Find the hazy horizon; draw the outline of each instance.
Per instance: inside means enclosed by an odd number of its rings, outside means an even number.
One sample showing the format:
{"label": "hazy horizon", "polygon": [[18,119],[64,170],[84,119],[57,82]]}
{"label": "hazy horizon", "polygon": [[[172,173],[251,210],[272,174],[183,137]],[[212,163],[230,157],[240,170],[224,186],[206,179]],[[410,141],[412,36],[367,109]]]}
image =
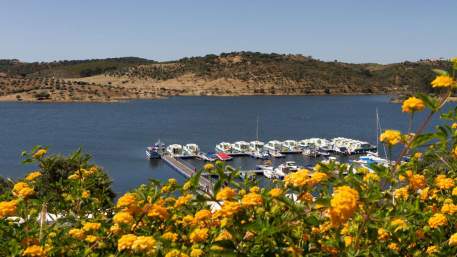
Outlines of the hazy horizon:
{"label": "hazy horizon", "polygon": [[393,63],[426,59],[450,58],[456,55],[457,32],[453,29],[456,19],[457,2],[452,0],[420,1],[409,0],[401,1],[386,0],[381,2],[356,0],[307,2],[301,1],[232,1],[228,2],[203,0],[198,2],[182,1],[153,2],[142,0],[133,2],[113,1],[89,1],[65,2],[54,0],[44,0],[31,2],[13,1],[3,5],[0,17],[1,24],[7,24],[2,31],[3,40],[0,44],[0,59],[18,59],[26,62],[68,60],[97,59],[131,56],[160,61],[176,60],[185,57],[241,51],[288,54],[301,54],[325,61],[338,61],[352,63]]}

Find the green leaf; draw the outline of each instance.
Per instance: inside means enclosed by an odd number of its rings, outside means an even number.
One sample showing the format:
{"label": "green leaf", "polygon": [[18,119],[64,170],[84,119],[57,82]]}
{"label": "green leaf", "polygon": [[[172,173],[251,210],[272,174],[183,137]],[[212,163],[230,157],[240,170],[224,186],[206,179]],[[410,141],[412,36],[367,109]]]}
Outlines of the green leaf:
{"label": "green leaf", "polygon": [[448,76],[449,75],[447,71],[439,69],[432,69],[433,71],[434,72],[439,75],[444,75]]}
{"label": "green leaf", "polygon": [[434,138],[435,134],[431,133],[429,133],[425,134],[417,135],[413,142],[411,144],[411,148],[416,148],[423,145]]}
{"label": "green leaf", "polygon": [[424,102],[425,106],[431,110],[433,111],[431,112],[435,112],[437,111],[439,106],[438,101],[437,99],[425,94],[420,93],[418,94],[418,98],[419,98]]}

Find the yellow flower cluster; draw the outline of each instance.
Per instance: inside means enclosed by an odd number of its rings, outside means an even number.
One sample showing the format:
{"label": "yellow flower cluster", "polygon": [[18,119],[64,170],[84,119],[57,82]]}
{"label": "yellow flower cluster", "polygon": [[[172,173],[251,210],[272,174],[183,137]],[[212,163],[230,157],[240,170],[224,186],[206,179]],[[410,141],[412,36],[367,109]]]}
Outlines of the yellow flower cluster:
{"label": "yellow flower cluster", "polygon": [[449,239],[448,245],[449,244],[451,246],[457,246],[457,233],[454,233]]}
{"label": "yellow flower cluster", "polygon": [[372,182],[376,182],[380,181],[380,177],[375,173],[368,173],[363,177],[363,181],[364,181],[368,183]]}
{"label": "yellow flower cluster", "polygon": [[12,200],[10,201],[4,201],[0,202],[0,219],[4,219],[3,218],[15,215],[17,210],[17,206],[18,202],[16,200]]}
{"label": "yellow flower cluster", "polygon": [[175,203],[175,207],[177,208],[186,204],[193,198],[193,195],[189,194],[184,195],[179,197],[178,198]]}
{"label": "yellow flower cluster", "polygon": [[444,175],[438,175],[435,179],[435,183],[438,188],[446,190],[454,187],[454,180],[451,178],[449,178]]}
{"label": "yellow flower cluster", "polygon": [[42,148],[43,149],[38,149],[33,155],[32,157],[36,159],[41,159],[47,152],[47,150]]}
{"label": "yellow flower cluster", "polygon": [[210,171],[214,169],[215,168],[213,164],[209,163],[208,163],[203,166],[203,167],[205,171]]}
{"label": "yellow flower cluster", "polygon": [[131,247],[132,250],[136,252],[145,253],[150,253],[155,249],[156,241],[152,236],[138,236],[133,243]]}
{"label": "yellow flower cluster", "polygon": [[395,190],[394,192],[394,196],[396,199],[400,199],[407,200],[409,195],[408,191],[410,187],[406,186]]}
{"label": "yellow flower cluster", "polygon": [[330,202],[331,207],[329,211],[330,218],[333,225],[336,226],[340,225],[346,222],[353,215],[356,210],[358,206],[359,197],[359,193],[355,190],[348,186],[339,186],[341,187],[336,187],[332,198]]}
{"label": "yellow flower cluster", "polygon": [[87,232],[93,231],[97,231],[101,228],[101,224],[99,223],[87,222],[83,225],[82,229]]}
{"label": "yellow flower cluster", "polygon": [[41,176],[42,176],[42,173],[39,171],[34,171],[36,172],[32,172],[27,175],[25,179],[25,180],[32,181]]}
{"label": "yellow flower cluster", "polygon": [[389,232],[386,230],[382,228],[379,228],[377,232],[378,236],[378,239],[382,241],[383,241],[387,240],[390,236]]}
{"label": "yellow flower cluster", "polygon": [[408,225],[406,221],[404,219],[400,218],[397,218],[391,221],[391,225],[394,229],[394,233],[395,232],[408,229]]}
{"label": "yellow flower cluster", "polygon": [[427,184],[426,183],[426,179],[424,175],[417,174],[413,174],[415,175],[409,176],[409,184],[413,190],[416,190],[425,188]]}
{"label": "yellow flower cluster", "polygon": [[255,206],[262,205],[263,203],[263,199],[261,195],[256,193],[249,193],[245,195],[244,195],[242,199],[241,200],[241,204],[244,206]]}
{"label": "yellow flower cluster", "polygon": [[163,220],[167,219],[168,215],[168,209],[162,205],[158,203],[156,203],[151,205],[147,214],[148,217],[154,218],[158,218],[162,220]]}
{"label": "yellow flower cluster", "polygon": [[176,249],[174,249],[172,250],[167,253],[166,253],[165,257],[189,257],[188,255]]}
{"label": "yellow flower cluster", "polygon": [[431,83],[433,88],[444,88],[452,86],[455,82],[452,77],[451,77],[447,75],[438,75]]}
{"label": "yellow flower cluster", "polygon": [[176,242],[178,239],[178,234],[171,232],[168,232],[164,233],[161,237],[166,240],[171,240],[169,241]]}
{"label": "yellow flower cluster", "polygon": [[33,189],[27,183],[23,182],[19,182],[15,184],[12,190],[14,196],[15,195],[17,197],[26,198],[31,196],[35,193]]}
{"label": "yellow flower cluster", "polygon": [[398,144],[401,140],[401,135],[400,131],[396,130],[387,130],[381,134],[380,137],[380,141],[390,145],[394,145]]}
{"label": "yellow flower cluster", "polygon": [[210,219],[212,215],[210,211],[205,209],[201,210],[200,210],[195,213],[193,223],[198,223],[203,221],[208,220]]}
{"label": "yellow flower cluster", "polygon": [[33,245],[28,247],[27,247],[22,254],[22,256],[37,257],[42,257],[46,256],[46,253],[42,246],[37,245]]}
{"label": "yellow flower cluster", "polygon": [[431,245],[433,246],[429,246],[426,250],[426,252],[428,255],[432,255],[438,252],[439,250],[439,248],[435,245]]}
{"label": "yellow flower cluster", "polygon": [[445,214],[454,215],[452,214],[457,213],[457,205],[454,204],[452,200],[453,199],[446,199],[441,209],[441,212]]}
{"label": "yellow flower cluster", "polygon": [[414,97],[410,97],[404,101],[402,105],[402,111],[405,112],[411,112],[422,111],[425,107],[424,103],[421,99]]}
{"label": "yellow flower cluster", "polygon": [[438,228],[438,227],[446,225],[448,221],[445,215],[440,213],[436,213],[431,217],[429,218],[428,223],[430,227],[434,229],[434,228]]}
{"label": "yellow flower cluster", "polygon": [[70,237],[71,237],[78,240],[83,240],[85,238],[85,234],[84,230],[75,228],[71,229],[70,229],[68,233]]}
{"label": "yellow flower cluster", "polygon": [[282,195],[283,191],[281,188],[274,188],[270,190],[268,194],[273,198],[276,198]]}
{"label": "yellow flower cluster", "polygon": [[220,201],[225,200],[231,200],[236,194],[236,193],[232,188],[228,187],[223,187],[216,195],[216,200]]}
{"label": "yellow flower cluster", "polygon": [[122,236],[118,241],[118,251],[122,251],[131,249],[133,244],[137,238],[138,237],[133,234],[125,234],[127,235],[122,235]]}
{"label": "yellow flower cluster", "polygon": [[232,201],[225,201],[220,209],[215,212],[214,217],[223,217],[228,218],[233,216],[241,210],[241,206],[240,203]]}
{"label": "yellow flower cluster", "polygon": [[113,222],[117,224],[132,224],[134,220],[133,216],[128,212],[124,211],[119,211],[121,212],[116,213],[113,218]]}
{"label": "yellow flower cluster", "polygon": [[191,232],[190,237],[190,241],[193,243],[199,243],[204,241],[208,239],[208,229],[206,228],[197,228]]}
{"label": "yellow flower cluster", "polygon": [[308,183],[309,175],[309,171],[306,169],[302,169],[298,171],[293,173],[288,173],[290,174],[286,175],[284,179],[286,186],[291,185],[295,187],[300,187],[304,186]]}

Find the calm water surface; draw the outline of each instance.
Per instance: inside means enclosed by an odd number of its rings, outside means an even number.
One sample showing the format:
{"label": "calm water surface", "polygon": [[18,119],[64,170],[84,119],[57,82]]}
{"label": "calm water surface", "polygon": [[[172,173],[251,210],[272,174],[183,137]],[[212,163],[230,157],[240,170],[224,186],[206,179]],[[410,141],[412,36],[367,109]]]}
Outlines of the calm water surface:
{"label": "calm water surface", "polygon": [[[386,128],[406,129],[407,114],[401,113],[399,104],[390,104],[388,96],[338,96],[264,97],[174,97],[162,100],[104,104],[53,104],[31,103],[0,103],[0,175],[13,178],[22,176],[34,167],[20,165],[20,154],[22,150],[28,150],[38,144],[50,146],[51,152],[69,153],[80,147],[94,156],[93,161],[105,168],[113,180],[114,189],[119,194],[146,182],[149,178],[166,179],[173,177],[181,181],[185,178],[159,160],[150,161],[145,159],[145,147],[153,143],[159,138],[166,143],[197,143],[204,151],[213,151],[215,144],[223,141],[254,140],[256,135],[256,116],[260,119],[260,140],[267,141],[273,139],[302,139],[312,137],[323,137],[330,138],[340,136],[355,138],[376,143],[376,125],[375,112],[378,107],[382,126]],[[234,167],[253,168],[255,161],[248,158],[240,158],[231,163]],[[293,159],[306,163],[301,156],[288,156]],[[200,162],[190,162],[191,165],[198,166]]]}

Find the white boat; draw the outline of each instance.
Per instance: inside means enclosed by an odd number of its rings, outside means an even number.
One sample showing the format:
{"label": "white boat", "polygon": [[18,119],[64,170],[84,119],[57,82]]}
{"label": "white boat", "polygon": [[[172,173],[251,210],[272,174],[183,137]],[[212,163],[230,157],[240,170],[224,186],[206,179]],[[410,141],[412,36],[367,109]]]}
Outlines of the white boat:
{"label": "white boat", "polygon": [[279,165],[278,167],[274,169],[274,172],[280,176],[284,177],[286,175],[289,173],[297,171],[299,168],[295,162],[293,161],[288,161],[284,163]]}
{"label": "white boat", "polygon": [[167,145],[166,152],[169,154],[174,157],[182,157],[184,156],[183,152],[183,148],[182,145],[176,144],[172,144],[168,146]]}
{"label": "white boat", "polygon": [[232,144],[227,142],[222,142],[218,144],[217,144],[215,148],[216,153],[217,152],[220,152],[228,154],[231,154],[232,150]]}
{"label": "white boat", "polygon": [[282,154],[278,151],[269,151],[268,154],[275,158],[284,158],[285,156],[286,155]]}
{"label": "white boat", "polygon": [[284,153],[301,153],[302,151],[299,146],[297,142],[298,141],[292,140],[284,140],[286,141],[282,142],[282,147],[283,145],[281,152]]}
{"label": "white boat", "polygon": [[257,169],[259,169],[263,171],[263,175],[268,178],[271,179],[282,179],[285,177],[280,174],[276,173],[275,169],[272,166],[268,165],[257,165]]}
{"label": "white boat", "polygon": [[281,142],[277,140],[273,140],[268,142],[264,145],[264,149],[268,151],[269,152],[281,152],[283,147],[282,142]]}
{"label": "white boat", "polygon": [[192,158],[198,156],[199,152],[199,148],[197,144],[191,143],[189,144],[184,145],[183,150],[183,157]]}
{"label": "white boat", "polygon": [[251,152],[258,151],[262,151],[264,147],[265,143],[264,143],[260,141],[257,140],[249,142],[249,149]]}
{"label": "white boat", "polygon": [[267,151],[264,150],[264,145],[266,145],[262,142],[257,140],[249,142],[249,146],[250,156],[257,159],[266,159],[270,156]]}
{"label": "white boat", "polygon": [[248,155],[250,151],[250,145],[248,142],[242,141],[238,141],[234,143],[233,143],[231,147],[232,151],[231,150],[231,155]]}
{"label": "white boat", "polygon": [[360,156],[358,160],[354,160],[353,162],[355,163],[367,165],[368,166],[373,163],[382,165],[387,166],[389,165],[389,161],[378,156],[376,152],[376,154],[369,153],[371,154],[363,155],[365,156]]}

